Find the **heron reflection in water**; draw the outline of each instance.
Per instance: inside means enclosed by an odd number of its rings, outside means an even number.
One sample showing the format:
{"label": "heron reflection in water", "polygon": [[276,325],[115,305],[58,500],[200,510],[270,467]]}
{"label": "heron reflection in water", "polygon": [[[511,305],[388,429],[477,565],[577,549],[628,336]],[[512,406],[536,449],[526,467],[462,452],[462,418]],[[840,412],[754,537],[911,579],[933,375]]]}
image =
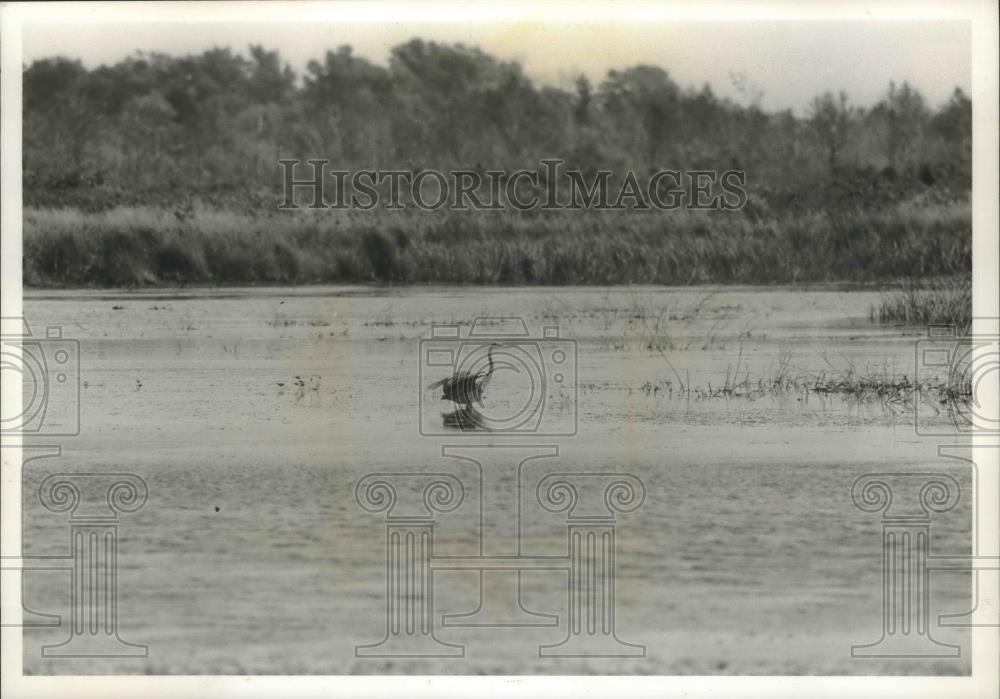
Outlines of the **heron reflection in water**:
{"label": "heron reflection in water", "polygon": [[445,427],[467,430],[487,429],[483,415],[476,409],[474,404],[478,404],[480,408],[484,408],[485,390],[493,376],[495,368],[493,353],[496,348],[502,346],[494,341],[489,347],[487,354],[488,366],[478,371],[459,371],[452,375],[429,385],[426,390],[441,390],[441,399],[453,402],[458,406],[458,410],[443,415]]}

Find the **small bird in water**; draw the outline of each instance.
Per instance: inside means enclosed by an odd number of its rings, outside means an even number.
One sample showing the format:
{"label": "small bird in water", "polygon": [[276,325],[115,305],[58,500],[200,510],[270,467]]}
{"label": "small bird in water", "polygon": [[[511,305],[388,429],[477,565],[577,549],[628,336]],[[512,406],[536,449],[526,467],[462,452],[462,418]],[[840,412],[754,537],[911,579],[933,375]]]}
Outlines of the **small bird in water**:
{"label": "small bird in water", "polygon": [[295,388],[295,396],[297,401],[302,399],[305,397],[306,389],[306,382],[301,376],[297,375],[294,378],[293,384]]}
{"label": "small bird in water", "polygon": [[469,371],[459,372],[429,385],[426,390],[442,389],[441,399],[451,401],[465,408],[471,408],[473,402],[478,403],[480,407],[484,407],[483,400],[485,390],[489,383],[494,372],[493,350],[497,347],[501,347],[500,343],[492,343],[488,350],[488,367],[477,372]]}

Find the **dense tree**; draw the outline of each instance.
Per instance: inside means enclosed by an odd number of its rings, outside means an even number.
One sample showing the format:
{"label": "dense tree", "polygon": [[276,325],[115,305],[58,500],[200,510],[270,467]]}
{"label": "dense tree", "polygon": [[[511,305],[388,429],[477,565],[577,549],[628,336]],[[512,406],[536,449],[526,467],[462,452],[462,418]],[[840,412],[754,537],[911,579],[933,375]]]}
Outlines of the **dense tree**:
{"label": "dense tree", "polygon": [[851,116],[846,93],[841,92],[837,95],[828,92],[815,98],[812,103],[809,123],[819,143],[825,152],[831,173],[836,172],[842,151],[848,143],[848,136],[851,123]]}
{"label": "dense tree", "polygon": [[65,57],[39,60],[24,69],[24,152],[26,197],[55,205],[65,200],[64,192],[97,188],[123,199],[144,197],[189,198],[213,192],[268,193],[279,188],[278,157],[328,158],[341,168],[534,168],[541,158],[561,157],[582,170],[600,168],[747,169],[749,186],[759,192],[793,192],[782,201],[807,201],[810,192],[856,175],[891,178],[909,191],[931,186],[968,187],[971,156],[971,101],[960,89],[937,111],[909,84],[890,85],[885,97],[870,109],[850,106],[844,93],[818,95],[803,118],[788,111],[769,113],[761,108],[762,91],[743,76],[734,76],[739,102],[718,98],[709,85],[683,89],[661,67],[641,65],[610,73],[595,85],[581,75],[569,90],[533,84],[516,62],[501,61],[473,47],[414,40],[393,48],[387,66],[375,65],[343,46],[308,64],[300,77],[273,51],[252,45],[246,55],[219,48],[188,56],[139,53],[115,64],[90,70]]}

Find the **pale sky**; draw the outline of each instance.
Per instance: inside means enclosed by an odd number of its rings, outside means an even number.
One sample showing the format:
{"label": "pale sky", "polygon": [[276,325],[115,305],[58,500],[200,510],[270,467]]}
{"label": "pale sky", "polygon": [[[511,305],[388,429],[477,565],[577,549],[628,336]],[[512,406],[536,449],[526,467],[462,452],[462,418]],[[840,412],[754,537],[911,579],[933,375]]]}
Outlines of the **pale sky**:
{"label": "pale sky", "polygon": [[488,22],[414,23],[406,22],[193,22],[181,24],[114,24],[102,23],[25,25],[23,40],[23,62],[58,55],[81,59],[88,67],[115,62],[138,50],[182,55],[222,46],[244,53],[251,42],[276,50],[300,73],[309,59],[321,60],[326,50],[349,43],[358,55],[385,65],[391,47],[415,37],[442,42],[463,42],[505,60],[517,60],[535,82],[569,86],[574,75],[583,72],[596,83],[610,70],[640,63],[659,65],[684,87],[709,83],[718,95],[744,101],[734,87],[731,73],[740,72],[763,93],[762,105],[767,109],[792,108],[801,113],[814,96],[826,90],[846,90],[853,104],[870,105],[882,97],[891,80],[911,82],[934,107],[945,101],[957,85],[968,93],[971,81],[970,23],[960,20],[898,21],[858,21],[624,22],[565,22],[496,21]]}

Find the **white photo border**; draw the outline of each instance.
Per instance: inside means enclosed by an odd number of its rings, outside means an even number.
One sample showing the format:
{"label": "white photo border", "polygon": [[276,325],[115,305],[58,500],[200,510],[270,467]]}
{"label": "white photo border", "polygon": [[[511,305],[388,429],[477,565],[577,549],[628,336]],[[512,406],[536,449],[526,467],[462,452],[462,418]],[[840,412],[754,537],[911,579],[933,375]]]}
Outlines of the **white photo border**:
{"label": "white photo border", "polygon": [[[2,205],[0,216],[1,316],[22,316],[21,102],[22,30],[25,23],[180,22],[274,22],[294,17],[297,21],[384,22],[388,16],[398,23],[451,22],[645,22],[769,20],[969,20],[972,28],[973,178],[973,280],[975,317],[1000,317],[998,298],[998,151],[999,96],[998,91],[998,6],[989,0],[911,1],[875,0],[871,2],[823,0],[806,3],[790,0],[758,1],[640,2],[415,2],[184,2],[0,3],[0,39],[2,87],[0,134]],[[24,676],[21,629],[11,625],[21,622],[20,583],[2,587],[2,689],[4,696],[152,697],[295,696],[408,697],[593,697],[602,696],[671,697],[691,696],[828,697],[844,695],[890,697],[995,697],[1000,689],[1000,631],[995,627],[972,627],[972,677],[668,676],[477,676]],[[0,551],[4,557],[21,555],[21,455],[18,442],[5,438],[0,475],[2,503]],[[1000,497],[999,450],[985,450],[988,463],[980,463],[981,487],[991,495],[992,506],[977,512],[982,551],[1000,551],[997,527]],[[2,385],[2,401],[16,407],[21,403],[20,386]],[[998,607],[997,590],[981,590],[981,609]]]}

